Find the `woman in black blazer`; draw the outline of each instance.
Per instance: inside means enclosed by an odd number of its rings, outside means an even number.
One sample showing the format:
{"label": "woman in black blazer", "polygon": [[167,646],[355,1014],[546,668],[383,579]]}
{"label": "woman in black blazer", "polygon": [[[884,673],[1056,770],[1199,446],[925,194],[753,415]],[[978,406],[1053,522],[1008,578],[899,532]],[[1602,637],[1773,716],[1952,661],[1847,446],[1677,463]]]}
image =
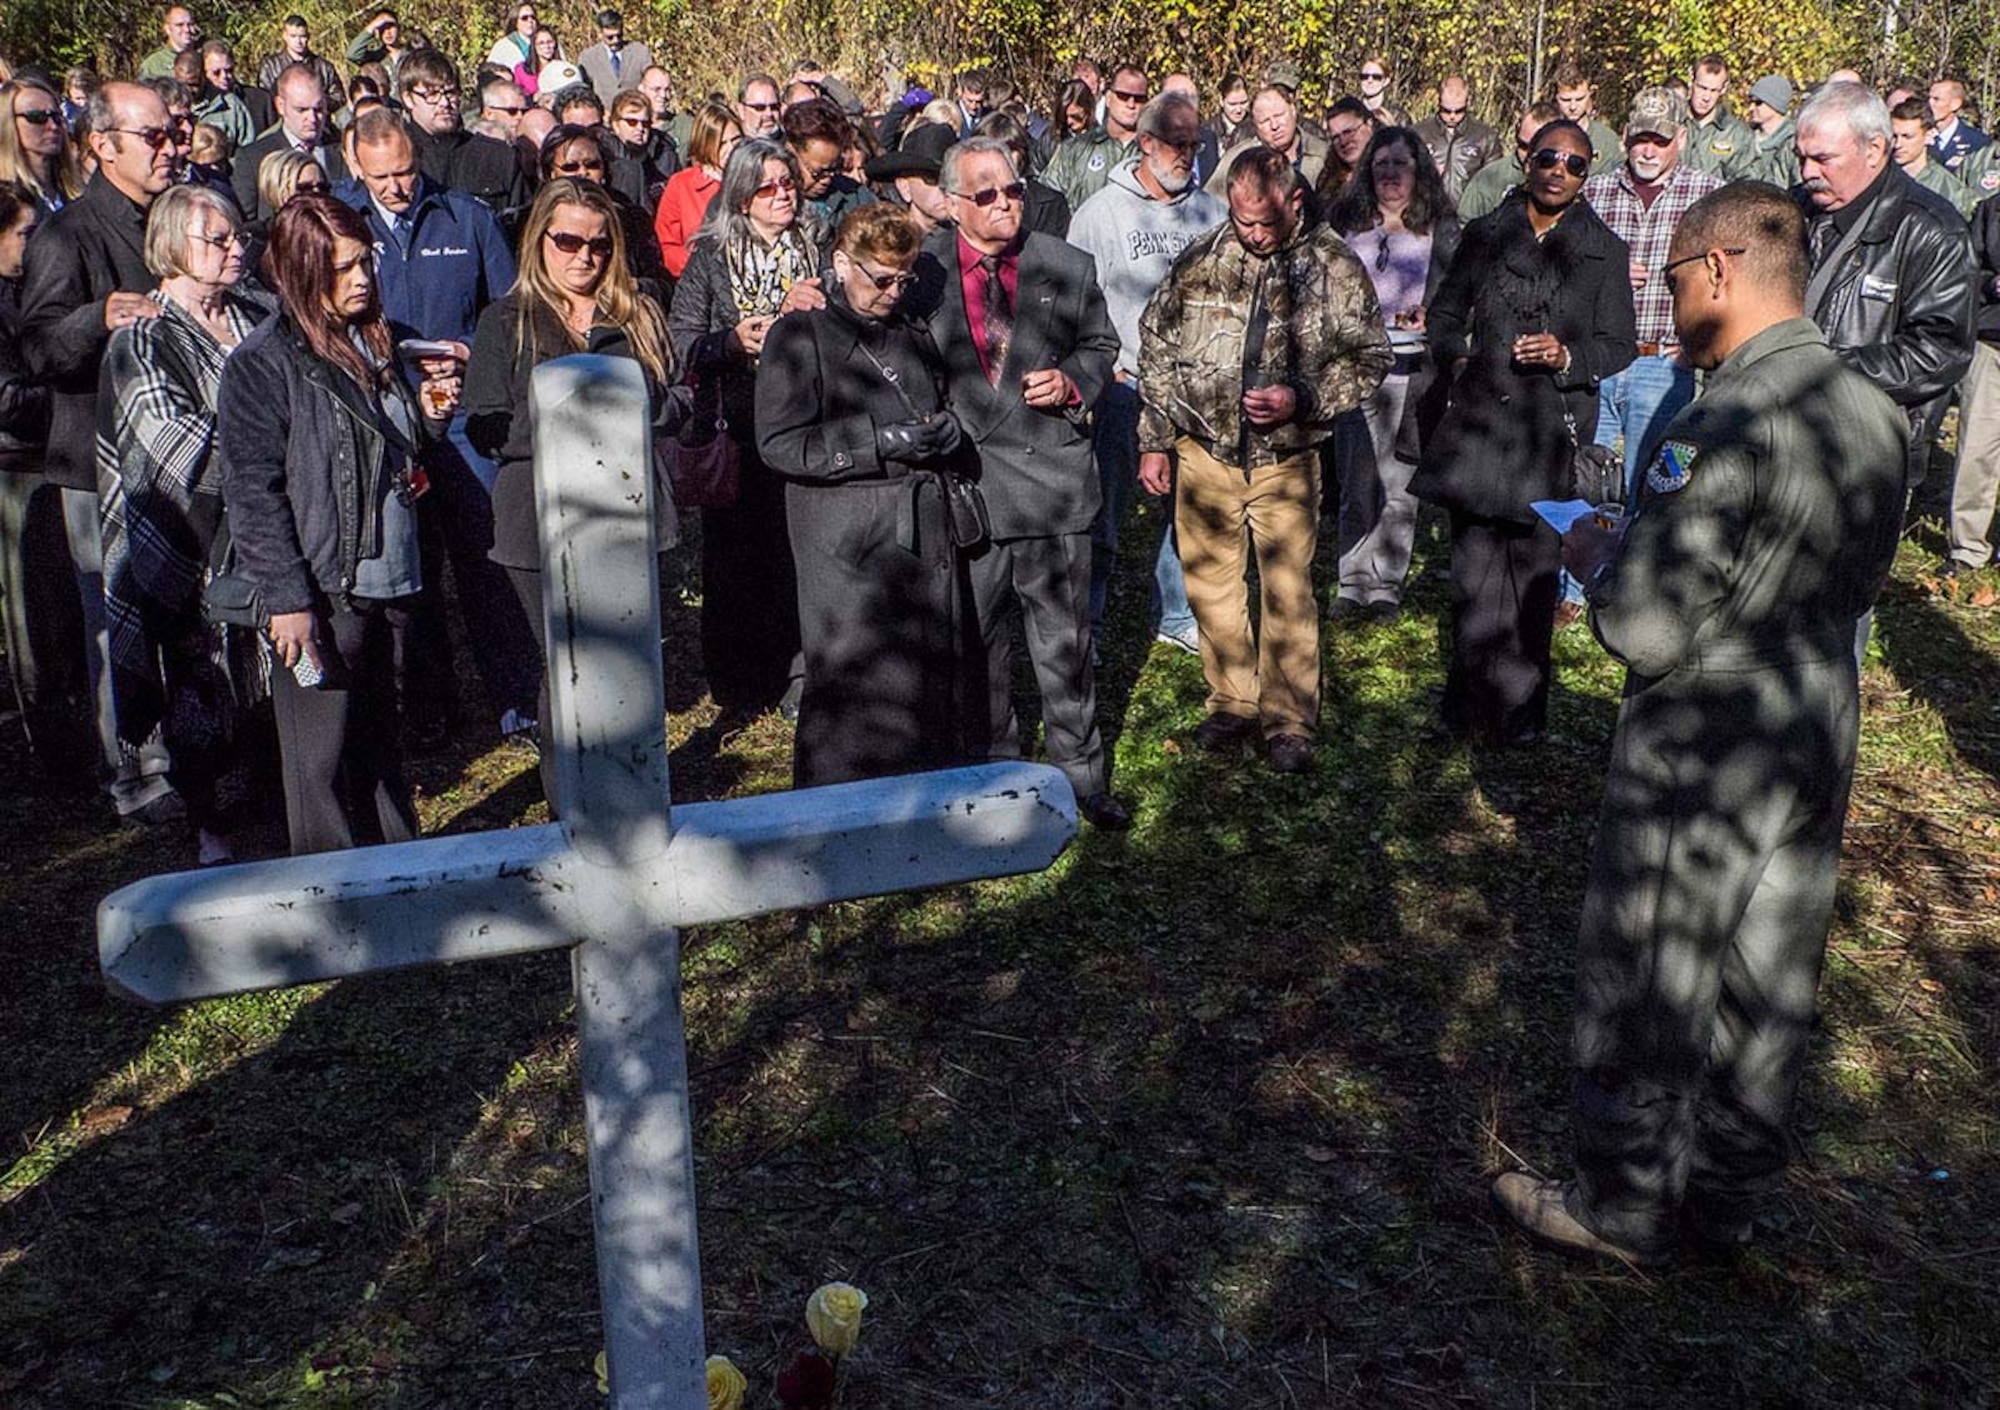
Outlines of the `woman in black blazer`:
{"label": "woman in black blazer", "polygon": [[1627,248],[1579,197],[1593,155],[1590,140],[1574,122],[1546,125],[1530,143],[1527,178],[1499,209],[1467,226],[1454,262],[1426,315],[1431,348],[1447,384],[1448,405],[1429,432],[1412,490],[1450,513],[1453,605],[1452,649],[1443,705],[1444,724],[1455,734],[1504,745],[1533,743],[1545,728],[1554,616],[1559,596],[1560,538],[1529,509],[1531,501],[1568,497],[1577,447],[1590,444],[1596,424],[1598,382],[1634,360],[1636,337]]}

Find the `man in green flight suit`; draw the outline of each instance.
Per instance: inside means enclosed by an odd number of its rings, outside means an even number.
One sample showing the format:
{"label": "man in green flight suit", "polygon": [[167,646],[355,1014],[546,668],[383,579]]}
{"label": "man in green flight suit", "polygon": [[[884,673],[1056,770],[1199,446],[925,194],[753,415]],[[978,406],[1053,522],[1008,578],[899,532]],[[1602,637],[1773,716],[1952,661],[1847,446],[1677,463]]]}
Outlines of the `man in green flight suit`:
{"label": "man in green flight suit", "polygon": [[1553,103],[1539,102],[1527,108],[1520,121],[1511,155],[1494,157],[1467,182],[1457,204],[1460,220],[1468,222],[1490,213],[1499,207],[1510,193],[1519,188],[1525,177],[1524,164],[1532,138],[1549,123],[1559,120],[1561,115]]}
{"label": "man in green flight suit", "polygon": [[1728,111],[1726,96],[1731,73],[1726,60],[1720,54],[1710,54],[1697,61],[1691,72],[1688,97],[1690,120],[1682,161],[1692,168],[1717,175],[1726,182],[1748,174],[1755,157],[1754,135],[1748,125]]}
{"label": "man in green flight suit", "polygon": [[1859,699],[1851,621],[1872,603],[1894,555],[1903,509],[1907,420],[1869,379],[1845,367],[1802,311],[1806,271],[1801,214],[1782,191],[1744,180],[1705,196],[1680,221],[1665,270],[1683,350],[1709,376],[1705,394],[1675,417],[1621,534],[1586,519],[1564,537],[1564,561],[1585,586],[1597,638],[1628,670],[1580,925],[1574,1039],[1577,1176],[1568,1182],[1507,1173],[1494,1183],[1495,1202],[1530,1235],[1566,1250],[1654,1265],[1671,1255],[1684,1220],[1691,1237],[1729,1246],[1748,1240],[1757,1200],[1781,1180],[1789,1152],[1788,1121],[1806,1052],[1831,915],[1858,729]]}
{"label": "man in green flight suit", "polygon": [[1798,183],[1800,174],[1796,145],[1796,127],[1789,113],[1794,90],[1789,80],[1780,75],[1766,75],[1755,82],[1749,91],[1748,120],[1753,133],[1753,151],[1751,161],[1739,174],[1788,189]]}

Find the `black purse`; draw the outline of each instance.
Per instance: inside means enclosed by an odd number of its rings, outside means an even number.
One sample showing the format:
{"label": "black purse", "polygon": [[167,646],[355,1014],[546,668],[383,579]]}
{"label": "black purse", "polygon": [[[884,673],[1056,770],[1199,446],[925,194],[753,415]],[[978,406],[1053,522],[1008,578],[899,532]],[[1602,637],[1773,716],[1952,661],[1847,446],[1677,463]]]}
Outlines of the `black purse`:
{"label": "black purse", "polygon": [[[979,485],[974,481],[948,471],[936,472],[943,488],[949,531],[955,548],[966,551],[975,550],[988,542],[992,536],[990,514]],[[918,409],[902,385],[899,376],[864,344],[857,342],[856,346],[876,368],[901,402],[913,421],[930,421],[930,417]]]}
{"label": "black purse", "polygon": [[226,513],[221,518],[210,546],[211,573],[203,587],[203,610],[206,620],[213,625],[263,630],[268,620],[259,585],[248,576],[235,571],[235,557]]}
{"label": "black purse", "polygon": [[1624,504],[1627,498],[1627,485],[1622,457],[1614,449],[1594,443],[1581,443],[1576,420],[1564,404],[1564,422],[1572,447],[1568,480],[1562,498],[1586,500],[1593,505]]}

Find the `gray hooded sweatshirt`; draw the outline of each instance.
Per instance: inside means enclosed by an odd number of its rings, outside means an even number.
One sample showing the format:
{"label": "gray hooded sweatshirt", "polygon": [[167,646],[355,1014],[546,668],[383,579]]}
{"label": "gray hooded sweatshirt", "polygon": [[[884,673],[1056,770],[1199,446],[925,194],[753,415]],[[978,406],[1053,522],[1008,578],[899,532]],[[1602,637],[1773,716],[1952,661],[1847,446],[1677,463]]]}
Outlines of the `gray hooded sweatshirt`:
{"label": "gray hooded sweatshirt", "polygon": [[1193,183],[1171,200],[1155,200],[1140,183],[1136,169],[1143,157],[1134,157],[1115,167],[1105,186],[1074,212],[1067,237],[1070,243],[1093,257],[1110,317],[1121,339],[1116,368],[1128,378],[1137,377],[1141,316],[1155,289],[1164,281],[1178,255],[1190,244],[1228,218],[1227,203]]}

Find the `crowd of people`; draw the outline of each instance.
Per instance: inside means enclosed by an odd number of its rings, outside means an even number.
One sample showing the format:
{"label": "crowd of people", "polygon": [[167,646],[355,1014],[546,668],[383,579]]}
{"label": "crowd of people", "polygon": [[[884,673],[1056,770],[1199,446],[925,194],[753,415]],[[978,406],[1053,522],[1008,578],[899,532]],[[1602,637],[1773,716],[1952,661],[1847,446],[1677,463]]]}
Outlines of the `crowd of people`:
{"label": "crowd of people", "polygon": [[[707,689],[727,719],[777,710],[793,721],[799,787],[1021,755],[1014,654],[1022,646],[1040,694],[1045,749],[1096,829],[1133,825],[1108,771],[1095,669],[1136,489],[1171,498],[1145,607],[1159,647],[1199,655],[1209,694],[1194,745],[1291,775],[1314,768],[1324,623],[1360,632],[1399,617],[1423,502],[1447,524],[1450,663],[1437,727],[1483,748],[1533,747],[1546,725],[1554,630],[1583,613],[1631,673],[1585,920],[1588,973],[1579,995],[1578,1181],[1505,1180],[1496,1192],[1514,1219],[1557,1244],[1645,1260],[1671,1243],[1673,1212],[1697,1207],[1725,1240],[1776,1173],[1832,894],[1870,606],[1949,404],[1962,408],[1949,537],[1956,572],[1987,564],[2000,461],[2000,162],[1956,77],[1873,90],[1843,70],[1800,95],[1785,75],[1739,76],[1718,56],[1642,89],[1608,125],[1589,74],[1564,65],[1505,137],[1476,118],[1467,81],[1447,75],[1421,121],[1394,98],[1389,58],[1370,54],[1319,108],[1285,67],[1203,93],[1189,75],[1080,61],[1045,111],[992,71],[883,97],[879,112],[810,60],[690,104],[612,9],[575,59],[526,0],[472,74],[378,10],[335,63],[295,15],[254,78],[178,4],[133,79],[13,67],[0,91],[0,515],[9,664],[22,715],[44,766],[98,775],[123,820],[190,827],[200,863],[234,856],[217,783],[254,751],[278,780],[295,853],[416,836],[402,752],[470,731],[446,618],[457,613],[497,733],[534,739],[548,709],[529,381],[540,362],[581,351],[636,361],[648,387],[663,489],[700,520],[700,646]],[[1594,509],[1561,535],[1530,506],[1583,495]],[[1335,581],[1322,602],[1312,578],[1323,523],[1337,539]],[[1782,694],[1814,728],[1777,727],[1758,694]],[[1757,818],[1711,847],[1699,830],[1733,808]]]}

